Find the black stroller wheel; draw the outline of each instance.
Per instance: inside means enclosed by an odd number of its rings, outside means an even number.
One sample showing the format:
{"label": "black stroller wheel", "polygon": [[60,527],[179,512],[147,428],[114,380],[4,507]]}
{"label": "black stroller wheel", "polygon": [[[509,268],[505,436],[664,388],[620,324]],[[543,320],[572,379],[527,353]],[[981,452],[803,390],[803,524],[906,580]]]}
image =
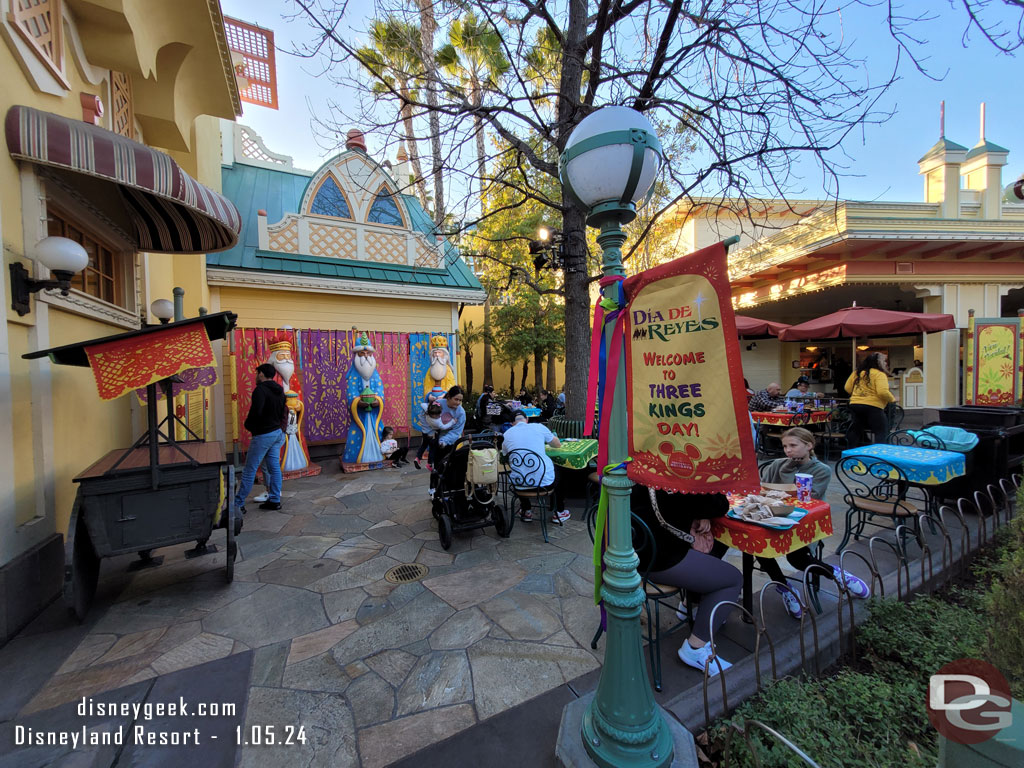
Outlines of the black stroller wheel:
{"label": "black stroller wheel", "polygon": [[446,514],[442,514],[438,519],[438,526],[440,543],[445,551],[451,547],[453,530],[451,518]]}
{"label": "black stroller wheel", "polygon": [[503,538],[509,538],[514,524],[514,518],[509,510],[505,509],[502,505],[494,503],[491,515],[497,533]]}

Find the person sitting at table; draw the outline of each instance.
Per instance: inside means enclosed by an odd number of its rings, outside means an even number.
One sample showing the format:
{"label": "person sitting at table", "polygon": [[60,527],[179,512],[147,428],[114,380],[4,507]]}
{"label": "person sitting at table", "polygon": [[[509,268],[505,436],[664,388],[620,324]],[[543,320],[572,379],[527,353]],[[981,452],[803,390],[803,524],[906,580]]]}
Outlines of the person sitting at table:
{"label": "person sitting at table", "polygon": [[758,392],[751,397],[748,403],[749,410],[753,412],[770,412],[775,409],[784,405],[784,400],[781,396],[781,387],[778,383],[772,382],[764,389]]}
{"label": "person sitting at table", "polygon": [[[832,476],[832,469],[816,457],[814,451],[815,439],[812,433],[801,427],[794,427],[783,433],[782,442],[785,458],[779,458],[762,466],[760,470],[761,482],[773,484],[795,484],[795,474],[808,474],[813,477],[811,495],[815,499],[824,499]],[[787,561],[801,573],[810,565],[816,564],[832,571],[837,581],[842,578],[838,567],[828,565],[812,555],[810,548],[805,546],[786,554]],[[847,571],[845,584],[853,597],[864,599],[870,596],[870,589],[864,581]],[[757,557],[762,569],[772,580],[785,584],[786,580],[776,558]],[[794,618],[801,619],[802,611],[799,600],[790,592],[780,587],[775,588],[781,594],[788,613]]]}
{"label": "person sitting at table", "polygon": [[855,448],[863,445],[864,430],[872,431],[875,443],[885,442],[888,432],[888,422],[884,408],[896,400],[889,388],[887,362],[886,355],[878,351],[867,356],[858,366],[856,372],[850,375],[846,382],[845,387],[850,394],[849,408],[851,420],[847,438],[848,448]]}
{"label": "person sitting at table", "polygon": [[[742,589],[742,573],[730,564],[693,548],[694,537],[690,531],[696,522],[698,532],[710,531],[710,519],[723,516],[728,512],[728,502],[723,494],[676,494],[637,485],[631,491],[631,509],[649,528],[654,540],[655,559],[651,561],[651,547],[642,547],[639,571],[646,572],[649,581],[685,589],[693,598],[700,597],[699,604],[696,608],[691,635],[682,644],[677,653],[683,663],[702,671],[711,653],[711,614],[717,604],[723,601],[737,601]],[[708,672],[712,676],[732,665],[719,657],[709,665]],[[715,614],[715,631],[725,622],[729,612],[724,609]]]}
{"label": "person sitting at table", "polygon": [[[543,463],[544,470],[539,477],[533,472],[527,480],[538,482],[535,487],[544,487],[553,486],[554,491],[553,498],[552,522],[561,524],[570,519],[571,515],[570,511],[564,507],[564,497],[562,487],[562,474],[560,470],[546,454],[545,445],[557,449],[561,447],[560,439],[541,423],[529,423],[527,415],[518,409],[513,415],[513,426],[504,432],[501,450],[503,456],[516,449],[527,449],[538,455]],[[533,522],[532,505],[528,499],[521,498],[521,519],[525,522]]]}
{"label": "person sitting at table", "polygon": [[489,384],[483,386],[482,392],[478,399],[476,406],[476,415],[479,424],[484,425],[487,421],[487,407],[493,399],[493,395],[494,387]]}
{"label": "person sitting at table", "polygon": [[810,379],[805,376],[800,376],[793,384],[790,390],[786,392],[785,399],[799,399],[811,396],[814,394],[809,391]]}
{"label": "person sitting at table", "polygon": [[549,391],[545,390],[541,390],[540,396],[538,404],[541,410],[540,421],[546,421],[553,416],[557,405],[555,399]]}
{"label": "person sitting at table", "polygon": [[532,398],[526,388],[522,387],[516,399],[522,407],[527,407],[531,406],[533,402]]}

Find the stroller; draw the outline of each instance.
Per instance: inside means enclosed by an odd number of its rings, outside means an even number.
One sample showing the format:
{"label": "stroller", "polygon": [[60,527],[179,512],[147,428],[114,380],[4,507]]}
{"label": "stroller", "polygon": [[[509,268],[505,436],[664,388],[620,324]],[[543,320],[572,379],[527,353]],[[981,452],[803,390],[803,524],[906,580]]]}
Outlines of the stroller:
{"label": "stroller", "polygon": [[461,437],[446,455],[438,461],[434,468],[434,493],[431,511],[438,522],[439,539],[443,548],[447,550],[451,545],[453,533],[481,528],[494,524],[499,535],[506,538],[510,535],[514,522],[510,513],[496,499],[497,483],[481,484],[472,482],[468,475],[471,451],[479,449],[493,449],[498,447],[499,436],[492,434],[481,434]]}

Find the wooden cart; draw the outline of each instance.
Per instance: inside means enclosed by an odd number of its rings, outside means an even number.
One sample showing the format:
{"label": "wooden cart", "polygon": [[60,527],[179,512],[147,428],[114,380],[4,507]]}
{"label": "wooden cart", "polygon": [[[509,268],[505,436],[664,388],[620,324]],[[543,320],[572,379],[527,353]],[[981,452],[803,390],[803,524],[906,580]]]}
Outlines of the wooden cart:
{"label": "wooden cart", "polygon": [[[79,486],[71,515],[65,549],[64,598],[79,621],[85,617],[96,591],[101,558],[136,552],[140,557],[133,568],[159,565],[163,558],[152,558],[153,549],[190,541],[198,545],[186,555],[195,556],[217,552],[216,546],[207,543],[216,527],[226,528],[226,577],[230,583],[238,548],[234,540],[242,525],[234,506],[234,466],[228,463],[222,442],[205,442],[174,414],[173,394],[175,385],[184,383],[192,369],[146,383],[147,430],[130,448],[112,450],[73,479]],[[167,342],[177,333],[202,329],[209,340],[223,339],[235,326],[236,316],[228,311],[33,353],[25,358],[49,357],[56,364],[90,366],[90,351],[129,343],[134,375],[145,376],[144,364],[149,355],[167,370],[176,369],[173,344]],[[167,416],[158,421],[158,386],[163,390]],[[175,424],[181,424],[190,439],[182,441],[175,439]]]}

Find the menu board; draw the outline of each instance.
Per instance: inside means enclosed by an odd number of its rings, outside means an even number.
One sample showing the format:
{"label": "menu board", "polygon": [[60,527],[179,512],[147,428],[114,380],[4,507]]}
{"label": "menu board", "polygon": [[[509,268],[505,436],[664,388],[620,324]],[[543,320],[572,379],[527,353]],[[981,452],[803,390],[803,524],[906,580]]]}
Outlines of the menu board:
{"label": "menu board", "polygon": [[756,491],[760,486],[727,275],[725,247],[719,243],[628,279],[624,286],[627,298],[626,347],[627,408],[629,416],[629,477],[637,483],[675,492],[700,493]]}

